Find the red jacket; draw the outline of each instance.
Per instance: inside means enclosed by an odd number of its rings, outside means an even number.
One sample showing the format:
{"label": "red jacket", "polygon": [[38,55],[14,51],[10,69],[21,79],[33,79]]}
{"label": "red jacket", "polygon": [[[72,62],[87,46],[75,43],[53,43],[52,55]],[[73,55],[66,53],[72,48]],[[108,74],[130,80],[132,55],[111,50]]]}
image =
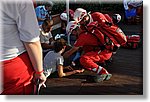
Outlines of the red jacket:
{"label": "red jacket", "polygon": [[74,44],[75,47],[82,47],[82,48],[85,53],[88,52],[92,51],[95,49],[93,48],[98,48],[99,44],[100,44],[96,38],[92,35],[89,33],[82,32],[79,36],[78,38]]}

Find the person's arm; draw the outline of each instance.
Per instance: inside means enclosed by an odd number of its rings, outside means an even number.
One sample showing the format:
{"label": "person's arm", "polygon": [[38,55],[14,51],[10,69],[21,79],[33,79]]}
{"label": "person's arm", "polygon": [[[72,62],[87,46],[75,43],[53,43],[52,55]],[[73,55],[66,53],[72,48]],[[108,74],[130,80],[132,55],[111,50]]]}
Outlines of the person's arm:
{"label": "person's arm", "polygon": [[37,17],[37,20],[40,21],[44,21],[46,19],[44,18]]}
{"label": "person's arm", "polygon": [[[43,73],[43,67],[42,54],[42,50],[41,46],[40,41],[36,41],[38,42],[24,42],[25,47],[28,53],[30,59],[35,71],[35,79],[40,79],[42,84],[43,83],[46,81],[46,78],[44,74]],[[36,72],[40,72],[38,73],[36,75]]]}
{"label": "person's arm", "polygon": [[66,30],[66,23],[68,22],[62,21],[61,22],[61,28],[64,30]]}
{"label": "person's arm", "polygon": [[18,26],[20,40],[24,43],[26,51],[27,51],[31,62],[33,66],[34,70],[36,74],[34,75],[34,79],[40,79],[42,84],[46,81],[46,78],[44,74],[43,73],[43,67],[42,54],[42,50],[41,45],[39,39],[39,35],[40,35],[38,23],[36,17],[35,11],[33,6],[33,2],[30,0],[27,1],[29,2],[26,2],[22,1],[24,2],[17,4],[21,6],[17,6],[20,7],[19,10],[20,13],[17,19],[16,18],[17,28]]}
{"label": "person's arm", "polygon": [[65,58],[68,58],[70,56],[80,48],[81,47],[74,47],[72,48],[63,54],[64,59]]}
{"label": "person's arm", "polygon": [[53,49],[53,45],[50,45],[46,43],[41,43],[42,48],[45,49]]}
{"label": "person's arm", "polygon": [[55,40],[52,38],[49,39],[50,44]]}
{"label": "person's arm", "polygon": [[84,69],[78,70],[74,70],[69,72],[65,72],[64,74],[63,68],[64,69],[63,65],[58,65],[58,73],[59,77],[62,77],[72,75],[77,73],[81,73],[85,70]]}

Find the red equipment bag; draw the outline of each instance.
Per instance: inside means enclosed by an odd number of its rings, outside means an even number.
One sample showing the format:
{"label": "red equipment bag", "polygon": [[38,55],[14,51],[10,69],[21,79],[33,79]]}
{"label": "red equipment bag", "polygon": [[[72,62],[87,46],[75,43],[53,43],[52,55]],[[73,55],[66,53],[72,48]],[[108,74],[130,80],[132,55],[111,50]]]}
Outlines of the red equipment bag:
{"label": "red equipment bag", "polygon": [[122,30],[117,26],[115,25],[109,26],[106,24],[102,24],[102,25],[97,22],[93,22],[91,23],[87,26],[88,30],[97,36],[104,45],[105,45],[104,37],[106,37],[110,39],[113,43],[115,46],[120,47],[120,45],[124,45],[127,41],[126,37]]}
{"label": "red equipment bag", "polygon": [[126,36],[127,40],[127,43],[122,46],[125,48],[134,48],[132,49],[138,48],[140,40],[140,35],[128,35]]}
{"label": "red equipment bag", "polygon": [[113,24],[113,22],[111,18],[108,14],[103,14],[99,12],[96,12],[91,14],[93,19],[93,20],[97,22],[98,23],[94,25],[100,30],[101,34],[102,33],[108,37],[113,42],[115,46],[119,47],[127,42],[125,34],[123,32],[117,25]]}
{"label": "red equipment bag", "polygon": [[98,29],[104,34],[109,37],[114,44],[115,45],[119,47],[121,45],[125,44],[127,41],[125,34],[123,32],[118,26],[114,25],[110,26],[106,25],[101,26],[99,23]]}

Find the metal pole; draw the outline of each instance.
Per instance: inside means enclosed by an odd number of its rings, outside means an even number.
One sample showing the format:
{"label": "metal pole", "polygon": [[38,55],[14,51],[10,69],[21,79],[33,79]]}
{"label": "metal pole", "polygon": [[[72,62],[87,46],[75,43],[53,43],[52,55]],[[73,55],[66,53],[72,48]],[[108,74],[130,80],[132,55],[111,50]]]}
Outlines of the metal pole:
{"label": "metal pole", "polygon": [[[66,0],[66,5],[67,17],[67,25],[69,22],[69,0]],[[70,45],[70,34],[67,34],[68,41],[68,45]]]}

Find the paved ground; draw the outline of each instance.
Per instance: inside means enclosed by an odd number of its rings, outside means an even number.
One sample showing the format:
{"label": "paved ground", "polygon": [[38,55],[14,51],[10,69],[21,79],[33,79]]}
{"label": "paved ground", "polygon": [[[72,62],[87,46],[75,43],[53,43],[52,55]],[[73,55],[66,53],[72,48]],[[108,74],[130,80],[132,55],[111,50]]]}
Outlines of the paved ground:
{"label": "paved ground", "polygon": [[[94,74],[95,76],[95,74],[86,70],[84,73],[80,74],[78,74],[62,78],[58,78],[56,73],[52,74],[48,79],[46,83],[47,87],[48,88],[42,88],[40,92],[40,94],[45,95],[142,95],[143,93],[143,51],[142,42],[140,46],[138,49],[128,49],[120,48],[117,53],[117,54],[113,56],[113,61],[112,63],[107,65],[106,68],[109,72],[113,75],[111,79],[107,81],[104,81],[100,83],[94,83],[91,79]],[[124,32],[128,35],[133,34],[141,34],[139,33],[141,30],[141,26],[139,25],[125,25],[121,24],[120,26]]]}

